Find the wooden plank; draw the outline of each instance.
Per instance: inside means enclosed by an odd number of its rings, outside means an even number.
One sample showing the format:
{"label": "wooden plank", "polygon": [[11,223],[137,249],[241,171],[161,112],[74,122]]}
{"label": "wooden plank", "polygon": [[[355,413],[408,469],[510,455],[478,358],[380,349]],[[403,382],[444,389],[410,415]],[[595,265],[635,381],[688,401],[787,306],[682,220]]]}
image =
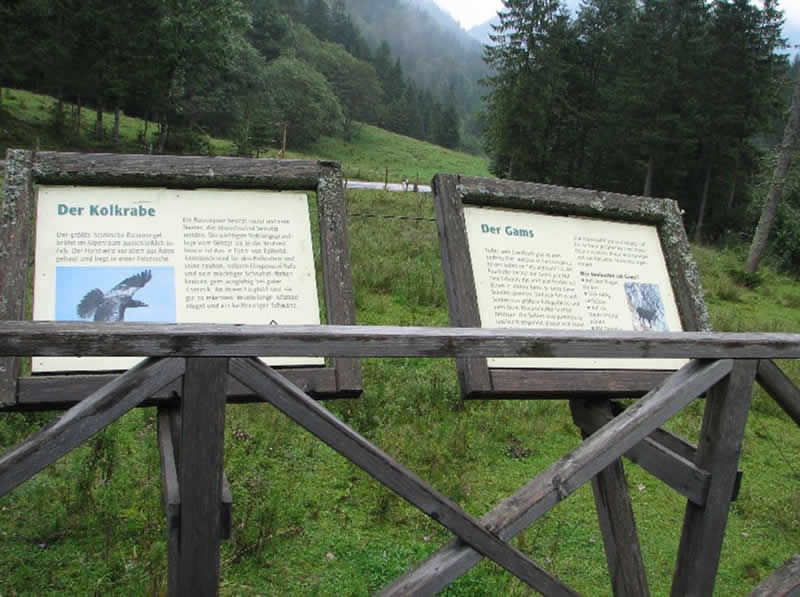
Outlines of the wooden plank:
{"label": "wooden plank", "polygon": [[[481,327],[474,276],[469,253],[467,234],[464,220],[463,205],[457,189],[458,178],[451,175],[436,175],[433,181],[436,220],[449,314],[449,319],[451,327]],[[484,395],[492,390],[492,385],[486,358],[459,358],[456,362],[460,388],[464,397]]]}
{"label": "wooden plank", "polygon": [[603,387],[606,391],[598,397],[601,401],[610,398],[633,398],[642,396],[664,381],[674,371],[634,370],[590,370],[568,369],[489,369],[492,391],[485,393],[474,392],[469,398],[552,398],[556,399],[573,398],[590,398],[598,395],[598,388]]}
{"label": "wooden plank", "polygon": [[713,590],[731,501],[736,481],[736,476],[744,429],[752,397],[757,361],[738,361],[727,379],[713,388],[706,399],[704,415],[695,463],[712,474],[706,501],[702,507],[688,501],[685,515],[676,568],[674,573],[671,593],[673,597],[693,597],[710,596]]}
{"label": "wooden plank", "polygon": [[178,595],[214,596],[218,594],[219,576],[219,548],[221,523],[222,473],[224,444],[225,394],[228,360],[224,358],[208,359],[187,359],[184,379],[183,396],[181,402],[180,449],[178,472],[181,500],[180,531],[178,555]]}
{"label": "wooden plank", "polygon": [[231,359],[230,373],[248,385],[268,402],[369,474],[508,571],[544,594],[555,596],[573,596],[577,594],[512,546],[504,542],[442,494],[373,445],[268,367],[252,359]]}
{"label": "wooden plank", "polygon": [[183,359],[148,359],[133,368],[70,409],[55,421],[34,434],[17,446],[0,456],[0,496],[7,493],[108,425],[136,406],[149,395],[183,374]]}
{"label": "wooden plank", "polygon": [[[168,547],[173,536],[176,540],[179,534],[180,514],[180,494],[178,486],[176,448],[173,437],[172,428],[179,429],[180,425],[174,421],[180,418],[175,416],[178,409],[159,407],[158,412],[158,437],[161,462],[162,498],[167,522]],[[223,469],[222,478],[220,540],[226,540],[230,539],[232,527],[232,495],[226,474]]]}
{"label": "wooden plank", "polygon": [[41,184],[97,185],[120,186],[162,186],[191,188],[214,187],[289,190],[316,190],[321,164],[331,163],[305,160],[287,160],[189,156],[156,156],[152,155],[51,152],[37,152],[33,168],[36,182]]}
{"label": "wooden plank", "polygon": [[[503,540],[508,541],[541,517],[583,484],[651,433],[698,395],[727,375],[733,366],[732,361],[701,362],[693,361],[674,374],[660,387],[654,390],[586,440],[575,450],[561,459],[495,508],[481,519],[481,523]],[[419,566],[384,589],[379,595],[398,597],[402,595],[433,595],[480,562],[483,556],[462,542],[452,541]]]}
{"label": "wooden plank", "polygon": [[[678,435],[663,429],[658,429],[651,434],[650,438],[658,445],[660,449],[664,449],[677,455],[690,463],[694,463],[697,450],[696,446],[684,438]],[[736,481],[732,497],[732,501],[737,501],[743,474],[742,470],[737,471]],[[617,402],[612,402],[612,410],[617,414],[624,411],[624,407]],[[700,475],[705,478],[708,472],[698,468],[697,469]],[[694,502],[701,506],[704,502],[705,496],[702,501]],[[680,492],[682,493],[681,489],[675,488]],[[688,494],[687,498],[692,499]]]}
{"label": "wooden plank", "polygon": [[754,591],[750,593],[749,597],[800,597],[800,554],[796,554],[767,579],[758,586]]}
{"label": "wooden plank", "polygon": [[[8,171],[5,179],[0,206],[0,290],[0,320],[25,320],[29,263],[32,246],[34,213],[33,181],[31,171],[32,153],[18,150],[8,150]],[[16,357],[22,355],[11,355],[5,358],[0,358],[0,407],[14,404],[20,363]]]}
{"label": "wooden plank", "polygon": [[[698,505],[704,505],[709,483],[710,473],[694,464],[694,449],[689,458],[672,451],[655,439],[661,436],[657,431],[644,439],[624,455]],[[595,408],[586,401],[575,401],[571,404],[574,421],[584,433],[592,434],[615,417],[612,410]]]}
{"label": "wooden plank", "polygon": [[583,357],[735,359],[800,358],[800,335],[777,333],[643,332],[466,328],[439,328],[383,326],[284,326],[217,324],[169,324],[0,321],[0,356],[110,356],[172,356],[195,357],[228,356],[238,357],[275,356],[386,357]]}
{"label": "wooden plank", "polygon": [[162,502],[165,510],[167,531],[168,595],[178,595],[178,583],[177,570],[179,547],[180,525],[180,493],[177,472],[177,466],[172,432],[170,411],[175,409],[167,409],[159,408],[157,418],[157,429],[161,468]]}
{"label": "wooden plank", "polygon": [[[115,378],[115,374],[70,374],[23,377],[18,380],[17,403],[5,410],[48,410],[70,407]],[[307,368],[280,369],[281,374],[314,398],[321,400],[344,397],[344,393],[337,387],[336,372],[331,368]],[[141,407],[164,406],[177,406],[177,399],[180,394],[182,381],[176,380],[141,403]],[[242,403],[263,402],[250,389],[237,381],[229,378],[227,392],[227,402],[232,403]]]}
{"label": "wooden plank", "polygon": [[800,425],[800,390],[783,372],[777,364],[770,360],[764,359],[759,362],[756,379],[763,388],[769,394],[797,425]]}
{"label": "wooden plank", "polygon": [[[339,325],[352,325],[356,324],[355,313],[355,305],[348,237],[347,215],[341,169],[337,165],[322,166],[317,193],[320,223],[320,244],[327,323]],[[344,394],[355,397],[362,392],[361,371],[360,363],[357,359],[337,358],[331,363],[336,372],[337,387]]]}
{"label": "wooden plank", "polygon": [[[599,524],[603,538],[606,557],[614,597],[648,597],[650,593],[626,477],[621,459],[616,459],[591,480]],[[610,403],[606,401],[589,404],[583,401],[579,407],[583,410],[598,411],[612,419]],[[570,404],[574,420],[578,401],[572,400]],[[585,440],[591,433],[582,431]]]}

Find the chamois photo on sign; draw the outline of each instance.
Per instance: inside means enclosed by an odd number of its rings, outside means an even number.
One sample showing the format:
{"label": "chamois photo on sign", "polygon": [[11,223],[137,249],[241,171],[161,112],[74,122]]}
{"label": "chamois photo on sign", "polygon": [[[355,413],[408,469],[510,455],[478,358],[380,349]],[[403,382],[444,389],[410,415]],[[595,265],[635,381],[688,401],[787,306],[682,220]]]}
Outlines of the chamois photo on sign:
{"label": "chamois photo on sign", "polygon": [[666,320],[664,303],[658,285],[650,283],[626,282],[624,286],[628,305],[632,317],[633,331],[670,331]]}
{"label": "chamois photo on sign", "polygon": [[174,267],[128,267],[113,266],[109,267],[56,267],[56,321],[87,320],[101,322],[126,321],[172,323],[176,322],[175,278]]}

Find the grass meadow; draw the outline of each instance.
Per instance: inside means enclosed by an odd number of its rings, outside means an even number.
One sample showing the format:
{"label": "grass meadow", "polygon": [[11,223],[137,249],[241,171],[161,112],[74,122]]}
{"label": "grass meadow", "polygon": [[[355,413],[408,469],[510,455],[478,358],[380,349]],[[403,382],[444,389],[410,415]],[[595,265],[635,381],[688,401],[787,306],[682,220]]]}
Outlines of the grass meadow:
{"label": "grass meadow", "polygon": [[[225,468],[234,498],[233,538],[221,546],[221,595],[356,596],[372,594],[450,539],[448,532],[267,405],[229,405],[226,419]],[[154,409],[137,409],[0,500],[0,595],[166,595],[166,546],[164,518],[160,503],[159,463]],[[477,517],[483,514],[581,442],[564,401],[461,401],[453,361],[445,359],[364,359],[363,368],[364,395],[359,399],[325,403],[325,407]],[[349,236],[358,324],[446,326],[448,319],[431,195],[350,190],[347,194]],[[731,511],[715,595],[745,595],[800,546],[800,429],[758,388],[748,422],[740,467],[745,472],[741,492]],[[741,250],[694,247],[714,325],[720,331],[800,331],[800,283],[767,268],[756,290],[735,283],[744,255]],[[513,541],[516,546],[585,596],[606,596],[612,594],[590,488],[587,484]],[[627,460],[625,464],[653,596],[668,596],[686,500]],[[405,148],[392,135],[391,148],[382,148],[379,132],[364,127],[361,137],[369,149],[355,144],[347,154],[342,141],[322,140],[320,157],[342,159],[351,178],[384,170],[384,157],[398,151],[389,178],[417,175],[426,183],[434,170],[480,174],[486,171],[468,166],[471,156],[426,153],[430,148]],[[536,594],[494,564],[484,562],[443,592],[449,596],[521,596]],[[54,413],[4,413],[0,415],[0,449],[5,450],[53,418]],[[696,401],[670,422],[668,427],[695,441],[702,418],[702,402]],[[29,105],[38,99],[13,90],[6,106],[21,97]],[[796,363],[782,363],[796,381],[800,377]]]}

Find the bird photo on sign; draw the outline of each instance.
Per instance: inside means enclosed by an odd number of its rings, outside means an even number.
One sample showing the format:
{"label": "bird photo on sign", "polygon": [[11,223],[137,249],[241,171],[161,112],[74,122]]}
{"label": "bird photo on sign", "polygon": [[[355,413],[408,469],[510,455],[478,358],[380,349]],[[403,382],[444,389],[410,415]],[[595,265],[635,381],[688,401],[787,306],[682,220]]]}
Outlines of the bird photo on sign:
{"label": "bird photo on sign", "polygon": [[56,267],[56,321],[88,320],[98,322],[113,322],[124,321],[172,323],[176,321],[176,309],[174,267],[143,267],[106,266],[102,267]]}

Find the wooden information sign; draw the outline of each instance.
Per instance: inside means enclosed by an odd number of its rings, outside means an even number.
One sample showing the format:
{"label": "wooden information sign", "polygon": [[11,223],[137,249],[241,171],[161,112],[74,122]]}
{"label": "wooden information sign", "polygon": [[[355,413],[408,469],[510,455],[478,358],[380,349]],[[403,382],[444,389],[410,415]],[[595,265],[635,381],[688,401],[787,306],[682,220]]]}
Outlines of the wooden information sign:
{"label": "wooden information sign", "polygon": [[[708,329],[708,316],[677,204],[674,200],[643,198],[527,183],[438,174],[434,181],[434,196],[451,325],[465,327],[561,329],[566,330],[695,331]],[[458,368],[463,396],[470,398],[487,397],[634,396],[643,394],[685,362],[678,359],[619,359],[610,354],[591,359],[520,358],[514,359],[459,359]]]}
{"label": "wooden information sign", "polygon": [[[33,319],[61,321],[123,321],[165,323],[320,324],[320,312],[307,191],[317,193],[320,255],[327,323],[355,324],[342,175],[338,162],[101,154],[36,153],[13,150],[9,151],[1,243],[5,264],[0,273],[6,296],[0,308],[0,320],[25,319],[28,261],[35,220],[35,262]],[[69,376],[39,375],[17,379],[18,364],[6,358],[2,402],[6,406],[45,407],[69,402],[108,381],[108,376],[82,373],[127,369],[141,360],[135,357],[114,357],[111,350],[108,357],[52,357],[32,359],[32,373],[70,372]],[[328,368],[323,358],[271,357],[265,362],[282,368],[287,377],[318,398],[359,395],[361,388],[359,361],[336,358]],[[232,382],[228,388],[229,400],[249,400],[248,392]],[[167,397],[176,388],[166,388],[162,395]]]}

